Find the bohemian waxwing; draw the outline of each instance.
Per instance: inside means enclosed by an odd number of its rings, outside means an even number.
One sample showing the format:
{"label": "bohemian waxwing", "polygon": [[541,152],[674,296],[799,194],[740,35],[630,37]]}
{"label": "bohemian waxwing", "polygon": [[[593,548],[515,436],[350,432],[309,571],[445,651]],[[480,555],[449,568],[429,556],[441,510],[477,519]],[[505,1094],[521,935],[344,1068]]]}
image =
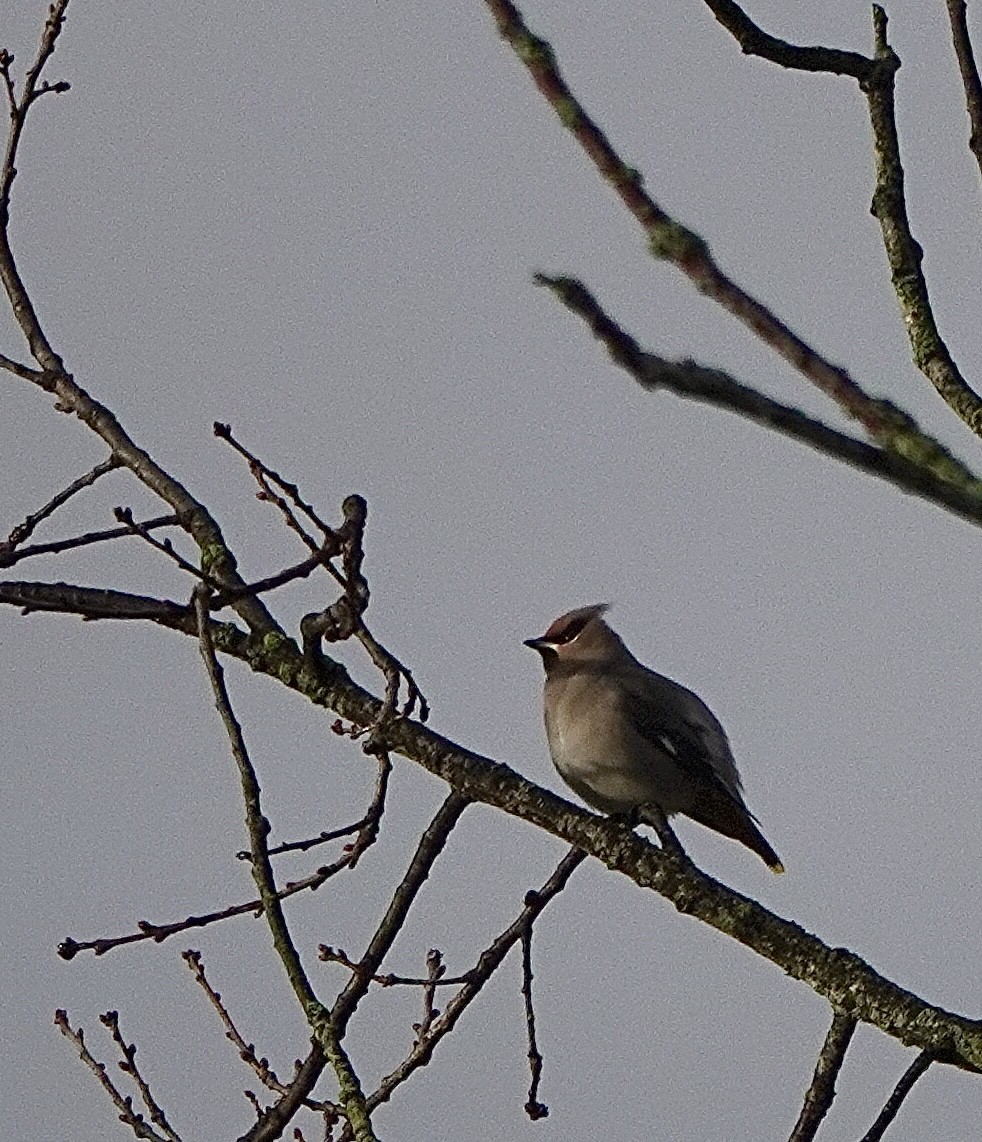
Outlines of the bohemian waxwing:
{"label": "bohemian waxwing", "polygon": [[668,816],[679,812],[741,843],[759,855],[774,872],[784,872],[783,865],[758,828],[743,798],[741,783],[726,735],[718,720],[695,693],[642,665],[603,619],[606,604],[574,609],[554,621],[543,636],[525,641],[541,655],[545,670],[544,709],[548,745],[559,776],[588,804],[606,813],[627,813],[651,804]]}

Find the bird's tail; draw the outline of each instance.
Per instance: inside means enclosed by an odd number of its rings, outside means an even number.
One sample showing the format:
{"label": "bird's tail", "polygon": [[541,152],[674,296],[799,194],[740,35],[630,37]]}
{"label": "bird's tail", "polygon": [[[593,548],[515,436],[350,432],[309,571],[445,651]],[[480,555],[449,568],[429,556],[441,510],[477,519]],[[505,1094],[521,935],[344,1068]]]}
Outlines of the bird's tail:
{"label": "bird's tail", "polygon": [[684,811],[685,815],[708,827],[741,843],[759,856],[773,872],[780,874],[785,871],[782,861],[760,831],[748,809],[735,799],[721,790],[714,790],[696,805]]}

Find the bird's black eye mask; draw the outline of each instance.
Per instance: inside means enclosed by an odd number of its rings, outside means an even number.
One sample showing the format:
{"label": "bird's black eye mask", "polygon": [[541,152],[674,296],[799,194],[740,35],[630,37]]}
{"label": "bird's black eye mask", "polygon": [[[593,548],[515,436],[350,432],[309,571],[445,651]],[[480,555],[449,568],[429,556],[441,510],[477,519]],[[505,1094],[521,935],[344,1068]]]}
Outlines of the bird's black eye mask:
{"label": "bird's black eye mask", "polygon": [[558,630],[550,632],[546,636],[552,642],[558,645],[567,645],[575,640],[595,616],[592,612],[571,618]]}

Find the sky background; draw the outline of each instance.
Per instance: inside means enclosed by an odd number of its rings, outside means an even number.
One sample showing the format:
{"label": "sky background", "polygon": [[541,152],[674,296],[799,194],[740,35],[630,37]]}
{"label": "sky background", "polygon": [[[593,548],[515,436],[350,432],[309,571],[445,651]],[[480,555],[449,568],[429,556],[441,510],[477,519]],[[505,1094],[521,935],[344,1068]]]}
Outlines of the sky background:
{"label": "sky background", "polygon": [[[302,554],[210,425],[217,418],[299,486],[330,521],[349,492],[367,496],[371,629],[410,666],[433,704],[433,727],[559,792],[540,722],[541,664],[521,643],[569,607],[607,599],[613,624],[641,660],[697,689],[727,726],[753,809],[789,871],[777,879],[744,849],[683,821],[680,835],[700,866],[931,1001],[971,1016],[980,997],[978,533],[952,516],[732,416],[638,388],[612,366],[581,323],[531,282],[534,271],[575,274],[645,347],[711,365],[839,425],[836,409],[670,267],[648,257],[642,233],[557,121],[479,4],[74,2],[48,78],[73,85],[35,108],[18,164],[11,240],[49,335],[77,379],[217,515],[248,579],[274,571]],[[64,964],[54,953],[60,939],[116,934],[251,897],[237,775],[192,640],[150,627],[102,624],[0,611],[0,707],[4,736],[0,1104],[7,1138],[129,1136],[51,1018],[63,1006],[101,1059],[115,1058],[96,1016],[114,1007],[158,1098],[187,1140],[237,1137],[253,1120],[241,1090],[255,1087],[178,955],[195,946],[244,1034],[285,1075],[308,1041],[264,926],[252,919]],[[831,1015],[824,1001],[745,949],[594,864],[582,866],[536,927],[534,963],[546,1121],[526,1121],[527,1064],[517,958],[512,957],[454,1034],[375,1121],[383,1139],[783,1139],[790,1133]],[[522,9],[534,30],[552,42],[567,80],[660,204],[707,240],[724,269],[872,392],[898,400],[978,471],[980,448],[913,367],[874,219],[867,105],[852,80],[797,74],[745,57],[699,1],[578,6],[538,0]],[[910,210],[943,336],[970,380],[979,354],[980,188],[943,4],[889,4]],[[561,843],[488,808],[472,806],[458,828],[385,968],[418,975],[432,946],[464,971],[563,855]],[[230,663],[227,676],[278,838],[297,838],[357,818],[370,797],[374,767],[300,698]],[[315,984],[330,999],[346,973],[315,961],[318,941],[360,953],[445,787],[399,758],[383,838],[355,872],[287,908]],[[2,376],[3,533],[105,455],[102,445],[33,386]],[[844,1142],[864,1133],[914,1054],[869,1027],[858,1030],[822,1140]],[[136,542],[18,566],[7,578],[50,578],[187,598],[180,573]],[[977,1139],[982,1084],[949,1067],[922,1078],[888,1137]],[[868,4],[757,0],[751,13],[774,34],[869,52]],[[409,1049],[418,995],[373,992],[352,1026],[348,1045],[368,1087]],[[126,473],[114,473],[36,535],[41,540],[108,525],[116,503],[153,515],[161,509]],[[3,11],[0,38],[24,72],[48,5],[25,1]],[[334,596],[316,579],[286,589],[271,602],[287,629]],[[342,651],[355,676],[378,692],[379,680],[354,647]],[[22,339],[3,313],[0,350],[23,358]],[[320,859],[281,865],[289,877]]]}

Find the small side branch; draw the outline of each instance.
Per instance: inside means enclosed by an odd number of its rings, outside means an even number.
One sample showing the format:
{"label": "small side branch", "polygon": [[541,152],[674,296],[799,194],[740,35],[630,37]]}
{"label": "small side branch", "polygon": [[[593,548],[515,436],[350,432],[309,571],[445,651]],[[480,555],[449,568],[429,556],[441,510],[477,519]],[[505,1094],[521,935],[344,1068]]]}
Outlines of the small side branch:
{"label": "small side branch", "polygon": [[169,1124],[163,1111],[152,1094],[149,1085],[136,1064],[136,1045],[125,1041],[120,1031],[118,1012],[111,1010],[100,1016],[100,1020],[108,1029],[113,1040],[123,1057],[119,1065],[123,1072],[130,1075],[138,1089],[142,1100],[150,1115],[151,1120],[171,1142],[181,1142],[179,1137]]}
{"label": "small side branch", "polygon": [[[125,526],[88,532],[82,535],[45,543],[35,544],[14,550],[10,539],[0,542],[0,567],[9,567],[26,558],[44,554],[55,554],[82,547],[133,535],[131,530]],[[171,514],[154,518],[140,522],[139,526],[148,532],[161,528],[179,526],[178,516]],[[17,531],[16,527],[12,535]]]}
{"label": "small side branch", "polygon": [[[89,1051],[85,1043],[82,1029],[75,1030],[70,1025],[67,1011],[60,1009],[55,1012],[55,1024],[61,1033],[74,1044],[82,1061],[93,1073],[116,1107],[120,1120],[131,1128],[136,1138],[153,1142],[181,1142],[178,1136],[168,1125],[164,1134],[158,1133],[147,1123],[142,1114],[134,1111],[131,1097],[124,1096],[108,1076],[106,1065],[98,1061]],[[116,1013],[110,1012],[103,1022]],[[124,1072],[133,1073],[125,1065]]]}
{"label": "small side branch", "polygon": [[[830,427],[739,382],[724,371],[702,366],[691,360],[670,361],[645,350],[607,314],[587,288],[576,279],[537,274],[535,283],[549,287],[569,309],[584,319],[616,363],[647,391],[664,390],[739,414],[757,424],[797,440],[814,449],[949,510],[978,526],[982,526],[982,481],[930,436],[921,432],[912,419],[888,402],[865,398],[882,409],[878,434],[887,446],[877,447]],[[894,425],[892,437],[887,425]]]}
{"label": "small side branch", "polygon": [[531,1120],[536,1121],[548,1116],[549,1110],[547,1105],[539,1101],[538,1094],[543,1063],[543,1058],[537,1044],[536,1023],[532,992],[533,971],[531,963],[532,925],[530,920],[521,933],[522,955],[522,990],[525,1012],[528,1047],[527,1053],[531,1076],[525,1111]]}
{"label": "small side branch", "polygon": [[874,61],[858,53],[821,46],[797,46],[770,35],[753,22],[734,0],[706,0],[707,5],[719,23],[731,33],[745,54],[761,57],[789,69],[847,75],[861,80],[867,77],[875,65]]}
{"label": "small side branch", "polygon": [[262,811],[259,781],[248,754],[242,730],[232,709],[224,679],[224,671],[217,657],[212,639],[208,608],[209,589],[200,585],[194,589],[193,600],[198,626],[199,644],[219,712],[225,727],[240,775],[250,844],[252,870],[265,916],[276,948],[298,1000],[309,1020],[316,1019],[323,1010],[308,980],[287,925],[275,881],[267,845],[270,826]]}
{"label": "small side branch", "polygon": [[891,1124],[914,1085],[936,1059],[930,1051],[922,1051],[902,1076],[890,1097],[870,1129],[862,1138],[860,1142],[880,1142],[887,1128]]}
{"label": "small side branch", "polygon": [[833,1019],[817,1061],[811,1085],[806,1093],[799,1118],[789,1138],[789,1142],[812,1142],[835,1097],[835,1084],[857,1024],[856,1018],[836,1009]]}
{"label": "small side branch", "polygon": [[83,489],[91,486],[102,476],[121,466],[116,457],[110,456],[56,494],[51,500],[37,511],[27,516],[24,521],[11,530],[6,541],[0,544],[0,565],[9,565],[2,560],[5,555],[21,545],[30,537],[41,522],[53,515],[55,511]]}
{"label": "small side branch", "polygon": [[[279,1094],[285,1094],[289,1086],[280,1080],[266,1058],[258,1058],[254,1045],[246,1042],[236,1026],[220,994],[210,984],[206,975],[201,953],[195,950],[188,950],[181,954],[183,958],[217,1014],[225,1030],[226,1038],[236,1047],[240,1058],[255,1074],[258,1079],[266,1088]],[[307,1109],[336,1118],[339,1112],[335,1104],[323,1100],[305,1099],[303,1104]]]}
{"label": "small side branch", "polygon": [[970,126],[969,148],[975,156],[982,175],[982,86],[967,23],[967,0],[946,0],[952,34],[953,45],[963,85]]}

